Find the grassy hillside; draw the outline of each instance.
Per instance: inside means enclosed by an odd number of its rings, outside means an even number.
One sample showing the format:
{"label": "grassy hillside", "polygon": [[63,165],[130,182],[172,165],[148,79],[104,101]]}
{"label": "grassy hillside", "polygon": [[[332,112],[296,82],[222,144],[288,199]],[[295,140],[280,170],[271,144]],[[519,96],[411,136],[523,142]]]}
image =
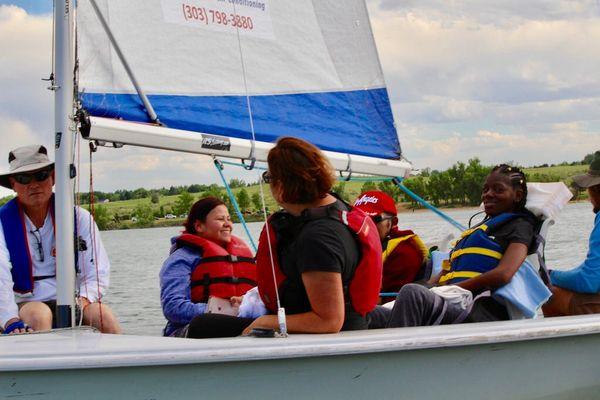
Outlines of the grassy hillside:
{"label": "grassy hillside", "polygon": [[564,182],[569,187],[572,181],[572,176],[584,173],[590,168],[586,165],[578,165],[574,166],[560,166],[537,168],[528,168],[524,171],[529,175],[530,181],[535,182],[536,180],[535,178],[542,175],[550,176],[556,178],[555,181],[560,181]]}

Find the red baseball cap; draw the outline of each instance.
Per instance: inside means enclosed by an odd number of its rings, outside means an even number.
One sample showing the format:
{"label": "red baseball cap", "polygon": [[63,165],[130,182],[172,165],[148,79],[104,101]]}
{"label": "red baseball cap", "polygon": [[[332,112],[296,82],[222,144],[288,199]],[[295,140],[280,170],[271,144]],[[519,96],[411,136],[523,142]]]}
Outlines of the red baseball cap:
{"label": "red baseball cap", "polygon": [[370,216],[378,215],[383,213],[387,213],[396,216],[397,214],[397,209],[394,200],[384,192],[380,191],[369,191],[360,195],[355,201],[354,206],[360,209]]}

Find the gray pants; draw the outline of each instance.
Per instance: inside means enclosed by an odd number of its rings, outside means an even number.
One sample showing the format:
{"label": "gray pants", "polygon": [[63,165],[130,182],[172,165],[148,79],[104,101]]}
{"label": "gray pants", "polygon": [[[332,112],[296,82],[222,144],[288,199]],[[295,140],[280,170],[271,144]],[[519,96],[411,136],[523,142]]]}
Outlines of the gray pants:
{"label": "gray pants", "polygon": [[444,299],[430,291],[427,287],[417,284],[407,284],[399,290],[392,310],[378,306],[369,314],[369,329],[374,329],[398,327],[424,326],[439,325],[468,322],[482,322],[508,320],[509,316],[506,308],[491,297],[480,297],[474,303],[468,315],[461,309],[449,303]]}
{"label": "gray pants", "polygon": [[394,306],[391,310],[378,305],[369,315],[370,320],[369,325],[369,329],[418,326],[425,326],[458,323],[460,319],[465,317],[463,310],[446,302],[443,298],[435,294],[425,287],[418,284],[407,284],[401,288],[396,298]]}

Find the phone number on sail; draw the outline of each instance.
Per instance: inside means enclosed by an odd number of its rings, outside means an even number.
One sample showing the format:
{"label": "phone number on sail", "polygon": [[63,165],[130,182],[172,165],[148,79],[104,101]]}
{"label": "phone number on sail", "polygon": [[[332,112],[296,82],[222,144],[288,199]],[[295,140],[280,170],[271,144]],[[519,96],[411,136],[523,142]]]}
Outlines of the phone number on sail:
{"label": "phone number on sail", "polygon": [[207,9],[203,7],[198,7],[188,4],[182,3],[182,9],[183,15],[186,21],[198,21],[207,25],[210,24],[215,24],[248,30],[252,30],[254,27],[251,17],[239,15],[240,14],[227,13],[219,10]]}

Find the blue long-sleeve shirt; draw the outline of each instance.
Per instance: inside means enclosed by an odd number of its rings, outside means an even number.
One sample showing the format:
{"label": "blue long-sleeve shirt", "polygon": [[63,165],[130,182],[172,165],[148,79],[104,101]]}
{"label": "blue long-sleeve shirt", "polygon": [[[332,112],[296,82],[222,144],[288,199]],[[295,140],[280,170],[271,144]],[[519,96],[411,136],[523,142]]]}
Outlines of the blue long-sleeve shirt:
{"label": "blue long-sleeve shirt", "polygon": [[191,300],[191,292],[190,277],[193,269],[201,258],[199,254],[185,247],[176,250],[167,258],[162,267],[159,274],[161,291],[160,296],[163,313],[168,322],[164,330],[163,334],[167,336],[171,335],[175,330],[189,324],[192,319],[196,316],[202,314],[206,311],[206,303],[193,303]]}
{"label": "blue long-sleeve shirt", "polygon": [[600,211],[595,216],[595,224],[590,236],[588,253],[584,262],[579,266],[571,270],[561,271],[552,270],[550,275],[552,284],[579,293],[600,293]]}

